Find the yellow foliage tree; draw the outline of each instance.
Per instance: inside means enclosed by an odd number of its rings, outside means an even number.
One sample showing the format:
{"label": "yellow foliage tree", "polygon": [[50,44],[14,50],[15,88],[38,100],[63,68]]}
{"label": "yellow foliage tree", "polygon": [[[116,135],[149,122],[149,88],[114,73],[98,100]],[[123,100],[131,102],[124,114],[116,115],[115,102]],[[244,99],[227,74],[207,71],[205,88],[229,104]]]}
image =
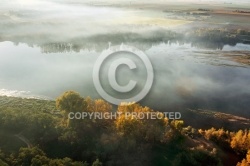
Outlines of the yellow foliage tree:
{"label": "yellow foliage tree", "polygon": [[243,159],[241,162],[237,163],[237,166],[250,166],[250,150],[248,150],[248,152],[246,156],[246,159]]}
{"label": "yellow foliage tree", "polygon": [[112,105],[105,101],[101,99],[94,100],[89,97],[86,97],[85,101],[87,104],[87,110],[90,112],[108,112],[112,111]]}
{"label": "yellow foliage tree", "polygon": [[[168,123],[168,119],[164,117],[162,113],[154,111],[148,107],[143,107],[136,103],[122,103],[122,104],[118,106],[118,111],[119,117],[117,118],[115,122],[117,131],[123,135],[125,136],[132,137],[137,140],[150,141],[150,142],[161,141],[164,136],[164,134],[166,127]],[[150,115],[151,115],[154,114],[156,118],[152,119]]]}
{"label": "yellow foliage tree", "polygon": [[90,112],[98,112],[103,115],[106,113],[110,116],[107,116],[105,119],[104,117],[101,119],[92,119],[93,122],[98,126],[102,128],[107,128],[109,126],[113,125],[113,119],[107,117],[111,116],[112,110],[112,105],[105,101],[101,99],[94,100],[89,97],[86,97],[85,101],[87,104],[87,111]]}
{"label": "yellow foliage tree", "polygon": [[232,137],[231,146],[235,151],[242,154],[246,154],[246,153],[250,147],[250,134],[249,130],[244,130],[246,131],[240,130]]}

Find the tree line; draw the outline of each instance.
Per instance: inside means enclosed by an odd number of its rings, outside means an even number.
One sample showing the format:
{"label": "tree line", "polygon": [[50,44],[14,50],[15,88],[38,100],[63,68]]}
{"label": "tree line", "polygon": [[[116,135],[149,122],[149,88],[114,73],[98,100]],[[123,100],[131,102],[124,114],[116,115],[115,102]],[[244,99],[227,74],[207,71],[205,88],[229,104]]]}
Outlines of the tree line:
{"label": "tree line", "polygon": [[[220,156],[215,147],[211,149],[195,144],[199,139],[204,138],[219,145],[219,148],[227,150],[233,150],[235,154],[241,158],[238,164],[242,164],[249,163],[249,142],[250,135],[248,130],[241,130],[237,132],[224,131],[223,129],[198,130],[191,127],[192,126],[185,127],[185,122],[181,120],[170,120],[163,116],[158,119],[137,119],[132,116],[125,116],[125,112],[141,112],[143,113],[154,112],[158,114],[163,114],[148,107],[144,107],[137,103],[130,103],[122,104],[115,108],[110,104],[103,100],[99,99],[94,100],[89,97],[82,97],[79,93],[72,91],[67,91],[57,98],[55,102],[47,101],[22,99],[24,104],[32,106],[31,109],[25,106],[19,107],[16,102],[10,102],[6,105],[0,107],[0,165],[22,166],[65,166],[97,166],[106,165],[111,166],[136,165],[205,165],[222,165],[223,161]],[[91,119],[89,118],[77,120],[68,118],[68,112],[112,112],[116,111],[120,113],[117,119]],[[1,139],[5,137],[8,132],[8,136],[13,136],[13,146],[18,139],[15,135],[20,134],[32,143],[31,147],[18,146],[14,148],[3,146],[5,139],[1,145]],[[60,110],[60,114],[53,114],[53,111],[44,110],[42,107],[43,103],[48,108],[55,110]]]}

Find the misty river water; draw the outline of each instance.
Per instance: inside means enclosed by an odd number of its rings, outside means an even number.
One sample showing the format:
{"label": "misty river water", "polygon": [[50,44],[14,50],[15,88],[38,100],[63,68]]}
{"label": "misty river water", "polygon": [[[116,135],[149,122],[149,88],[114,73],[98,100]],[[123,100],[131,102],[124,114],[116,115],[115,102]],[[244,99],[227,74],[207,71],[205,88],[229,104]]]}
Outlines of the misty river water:
{"label": "misty river water", "polygon": [[[94,98],[101,98],[94,86],[92,76],[94,63],[103,51],[116,44],[120,44],[128,38],[131,42],[131,46],[137,47],[145,53],[151,61],[154,72],[154,78],[153,85],[146,97],[139,102],[160,111],[175,111],[188,108],[199,108],[225,112],[250,117],[250,67],[236,62],[228,57],[222,56],[223,52],[240,51],[250,51],[249,45],[239,43],[234,46],[225,45],[219,49],[208,49],[195,47],[189,43],[169,42],[161,41],[162,34],[167,36],[170,29],[175,30],[179,26],[190,23],[190,21],[183,19],[176,20],[172,18],[172,14],[156,10],[144,10],[132,8],[100,7],[93,6],[92,1],[86,5],[65,1],[49,0],[51,1],[29,0],[15,0],[11,1],[3,0],[0,10],[0,95],[33,98],[54,99],[65,91],[70,90],[78,91],[83,96],[90,96]],[[125,85],[131,78],[139,83],[135,94],[145,83],[145,67],[138,58],[131,57],[138,65],[138,69],[134,73],[126,68],[122,68],[117,75],[118,83]],[[112,95],[118,95],[108,84],[105,74],[106,68],[102,72],[103,86]],[[130,93],[119,97],[124,98]]]}
{"label": "misty river water", "polygon": [[[177,43],[173,44],[165,43],[161,43],[143,51],[149,58],[152,64],[154,71],[154,80],[153,85],[149,93],[141,102],[143,104],[159,110],[170,109],[197,108],[216,110],[242,115],[249,116],[250,82],[250,67],[237,63],[226,57],[218,55],[218,52],[224,51],[245,50],[250,50],[250,46],[242,44],[238,44],[234,46],[225,45],[222,50],[215,50],[214,53],[208,50],[193,47],[189,44],[181,44]],[[101,51],[91,50],[86,49],[79,52],[70,51],[53,53],[43,53],[44,49],[36,46],[30,47],[26,44],[20,44],[16,45],[11,42],[0,42],[0,95],[41,98],[50,99],[54,99],[65,91],[70,90],[74,90],[80,92],[82,96],[90,96],[93,98],[101,98],[95,89],[92,78],[93,67],[95,62]],[[132,79],[139,81],[139,86],[143,86],[145,82],[145,70],[143,69],[136,74],[124,69],[117,73],[119,82],[123,84]],[[108,92],[110,88],[106,86]],[[106,81],[104,76],[104,82]]]}

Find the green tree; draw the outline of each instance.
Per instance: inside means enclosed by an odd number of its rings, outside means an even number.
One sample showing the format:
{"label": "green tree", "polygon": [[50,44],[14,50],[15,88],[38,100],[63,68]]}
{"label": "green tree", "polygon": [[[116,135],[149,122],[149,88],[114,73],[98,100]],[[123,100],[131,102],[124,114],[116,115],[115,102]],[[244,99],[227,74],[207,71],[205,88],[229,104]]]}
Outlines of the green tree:
{"label": "green tree", "polygon": [[9,165],[0,159],[0,166],[7,166]]}
{"label": "green tree", "polygon": [[102,162],[99,161],[99,159],[97,159],[93,162],[92,166],[102,166],[103,165]]}
{"label": "green tree", "polygon": [[[56,99],[56,108],[62,111],[64,111],[64,119],[67,120],[69,112],[82,112],[86,110],[87,106],[87,105],[83,97],[81,97],[79,93],[72,91],[68,91],[64,93],[61,96]],[[68,120],[67,125],[70,126],[74,125],[73,121]]]}
{"label": "green tree", "polygon": [[44,152],[40,149],[37,147],[33,147],[31,148],[20,148],[19,153],[17,157],[17,165],[32,165],[32,159],[36,157],[37,156],[46,156]]}
{"label": "green tree", "polygon": [[68,91],[64,93],[61,96],[56,99],[56,105],[57,109],[59,109],[63,111],[66,111],[67,113],[72,112],[82,111],[86,109],[86,103],[83,97],[81,97],[79,93],[72,91]]}

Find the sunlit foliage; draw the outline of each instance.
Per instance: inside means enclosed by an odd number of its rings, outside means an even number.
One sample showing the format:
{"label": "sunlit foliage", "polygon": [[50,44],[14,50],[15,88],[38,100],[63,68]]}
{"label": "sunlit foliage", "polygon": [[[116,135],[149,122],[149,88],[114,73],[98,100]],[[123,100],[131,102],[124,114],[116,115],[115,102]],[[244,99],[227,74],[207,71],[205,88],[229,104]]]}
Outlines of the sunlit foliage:
{"label": "sunlit foliage", "polygon": [[[202,136],[208,140],[214,142],[224,149],[233,151],[242,158],[247,157],[237,164],[246,166],[249,162],[249,153],[246,155],[250,145],[250,135],[248,130],[241,130],[237,132],[230,132],[223,129],[196,130],[190,126],[186,127],[183,120],[170,120],[165,117],[163,113],[154,110],[148,107],[144,107],[137,103],[123,103],[115,110],[112,105],[103,100],[99,99],[94,100],[89,97],[83,98],[77,92],[69,91],[61,95],[56,102],[29,100],[22,100],[24,105],[21,107],[15,105],[0,107],[0,130],[1,140],[5,141],[0,143],[0,147],[4,147],[0,151],[0,165],[6,166],[7,165],[15,166],[24,165],[38,166],[42,165],[55,166],[75,166],[130,165],[198,165],[202,165],[204,162],[209,165],[220,165],[221,161],[218,157],[217,149],[213,148],[209,150],[205,148],[187,148],[184,140],[199,142]],[[104,113],[117,113],[117,117],[113,119],[93,119],[89,118],[69,120],[67,114],[70,112],[79,112],[91,113],[95,112]],[[13,147],[5,145],[7,139],[13,139]],[[38,107],[34,106],[29,110],[25,104],[34,105]],[[155,114],[153,120],[148,114]],[[55,110],[55,104],[59,111]]]}

